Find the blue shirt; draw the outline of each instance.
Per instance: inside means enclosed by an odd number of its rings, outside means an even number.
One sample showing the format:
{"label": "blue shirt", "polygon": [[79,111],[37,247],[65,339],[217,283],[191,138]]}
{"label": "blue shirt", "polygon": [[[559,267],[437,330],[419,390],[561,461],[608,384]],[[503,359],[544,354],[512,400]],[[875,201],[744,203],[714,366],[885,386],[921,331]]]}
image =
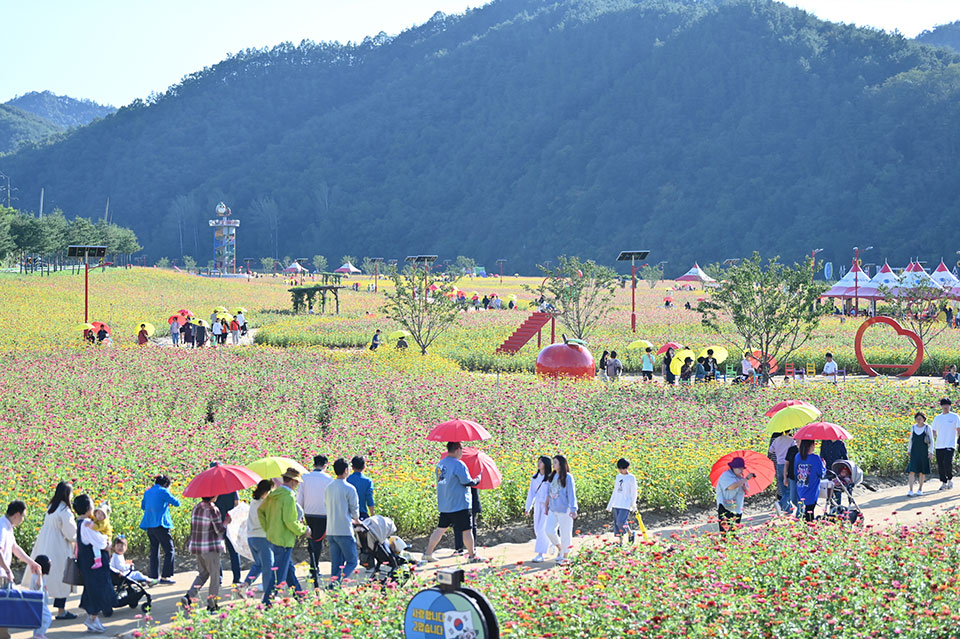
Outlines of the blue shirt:
{"label": "blue shirt", "polygon": [[578,509],[575,490],[575,484],[573,476],[568,473],[565,480],[565,486],[561,486],[558,473],[556,474],[551,482],[549,490],[549,500],[547,506],[550,512],[569,513],[576,513]]}
{"label": "blue shirt", "polygon": [[220,511],[221,519],[224,520],[229,512],[235,507],[239,500],[239,493],[235,491],[233,492],[224,494],[217,497],[214,503]]}
{"label": "blue shirt", "polygon": [[346,478],[346,482],[353,486],[356,490],[358,496],[360,517],[364,518],[368,517],[368,508],[375,506],[373,495],[373,482],[359,471],[355,471]]}
{"label": "blue shirt", "polygon": [[172,519],[169,512],[168,506],[178,507],[181,503],[165,488],[156,484],[146,491],[142,499],[141,506],[144,513],[140,526],[141,529],[145,529],[161,527],[169,529],[173,528]]}
{"label": "blue shirt", "polygon": [[469,475],[468,469],[462,460],[444,456],[436,465],[438,511],[442,513],[451,513],[471,509],[472,503],[470,487],[476,484]]}
{"label": "blue shirt", "polygon": [[794,460],[798,496],[807,506],[816,504],[820,493],[820,483],[824,474],[824,467],[822,459],[814,453],[810,453],[804,460],[798,453]]}

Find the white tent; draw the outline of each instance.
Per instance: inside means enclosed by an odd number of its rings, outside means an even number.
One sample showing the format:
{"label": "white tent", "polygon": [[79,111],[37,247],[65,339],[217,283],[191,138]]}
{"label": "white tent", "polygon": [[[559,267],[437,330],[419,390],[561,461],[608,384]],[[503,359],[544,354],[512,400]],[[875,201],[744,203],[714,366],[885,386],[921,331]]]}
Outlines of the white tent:
{"label": "white tent", "polygon": [[297,262],[294,262],[284,269],[283,268],[283,273],[300,274],[308,272],[304,267]]}
{"label": "white tent", "polygon": [[709,283],[716,282],[716,280],[708,275],[696,264],[686,273],[676,279],[676,281]]}
{"label": "white tent", "polygon": [[950,271],[941,259],[941,262],[931,275],[931,278],[945,289],[951,289],[956,286],[960,285],[960,280]]}
{"label": "white tent", "polygon": [[851,269],[837,282],[826,292],[821,296],[847,299],[851,298],[872,299],[876,299],[881,297],[876,286],[872,285],[870,278],[863,271],[858,264],[853,263]]}
{"label": "white tent", "polygon": [[932,278],[922,267],[919,263],[911,262],[901,277],[900,285],[894,289],[894,293],[899,296],[911,296],[916,294],[916,289],[920,287],[941,290],[944,288]]}
{"label": "white tent", "polygon": [[342,266],[335,270],[335,273],[356,274],[362,273],[359,269],[354,266],[349,262],[345,262]]}
{"label": "white tent", "polygon": [[886,261],[883,266],[869,282],[873,287],[879,290],[882,289],[888,291],[892,290],[900,284],[900,278],[893,271]]}

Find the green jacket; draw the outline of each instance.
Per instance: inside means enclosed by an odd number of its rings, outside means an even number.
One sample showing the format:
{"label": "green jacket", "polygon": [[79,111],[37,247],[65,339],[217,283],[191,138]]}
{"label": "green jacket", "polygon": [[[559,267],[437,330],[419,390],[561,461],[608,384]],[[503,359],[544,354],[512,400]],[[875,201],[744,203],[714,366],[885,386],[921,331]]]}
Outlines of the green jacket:
{"label": "green jacket", "polygon": [[295,493],[285,487],[281,486],[270,493],[258,509],[258,518],[268,540],[273,545],[290,548],[294,547],[297,537],[302,536],[306,531],[306,526],[299,521]]}

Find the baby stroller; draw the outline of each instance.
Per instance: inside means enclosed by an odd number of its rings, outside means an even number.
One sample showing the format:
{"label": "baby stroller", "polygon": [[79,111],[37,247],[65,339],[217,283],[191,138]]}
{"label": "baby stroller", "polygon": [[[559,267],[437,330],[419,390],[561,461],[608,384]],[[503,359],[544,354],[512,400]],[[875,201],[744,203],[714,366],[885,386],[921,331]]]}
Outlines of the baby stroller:
{"label": "baby stroller", "polygon": [[[853,496],[853,489],[861,484],[863,480],[863,473],[855,463],[849,460],[836,460],[825,473],[825,478],[822,485],[825,489],[825,518],[859,524],[863,523],[863,513]],[[847,504],[843,504],[845,496]]]}
{"label": "baby stroller", "polygon": [[364,520],[355,529],[358,539],[358,563],[365,568],[369,578],[383,584],[402,581],[407,575],[407,571],[399,570],[409,561],[400,554],[407,547],[404,541],[396,536],[396,526],[391,519],[377,514]]}
{"label": "baby stroller", "polygon": [[135,581],[117,572],[111,571],[111,577],[117,597],[116,607],[121,607],[127,604],[130,609],[135,609],[142,599],[143,601],[141,608],[144,612],[148,612],[152,605],[152,598],[146,588],[146,584]]}

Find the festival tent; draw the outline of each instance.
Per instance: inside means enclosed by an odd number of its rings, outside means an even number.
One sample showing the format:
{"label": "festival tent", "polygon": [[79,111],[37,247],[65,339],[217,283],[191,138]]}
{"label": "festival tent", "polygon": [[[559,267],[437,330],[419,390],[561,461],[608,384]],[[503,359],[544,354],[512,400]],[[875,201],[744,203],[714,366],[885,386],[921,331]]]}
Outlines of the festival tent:
{"label": "festival tent", "polygon": [[894,294],[900,296],[910,296],[916,294],[916,289],[921,288],[940,290],[944,288],[931,277],[922,267],[918,262],[912,262],[902,274],[899,286],[893,289]]}
{"label": "festival tent", "polygon": [[687,273],[675,279],[676,281],[710,283],[714,283],[717,281],[708,275],[701,269],[696,262],[695,265]]}
{"label": "festival tent", "polygon": [[851,298],[876,299],[882,297],[876,287],[872,285],[870,278],[865,274],[858,264],[854,263],[849,271],[826,292],[820,297],[829,297],[846,299]]}
{"label": "festival tent", "polygon": [[886,261],[883,266],[869,282],[869,285],[875,288],[879,291],[890,291],[900,284],[900,278],[895,274]]}
{"label": "festival tent", "polygon": [[297,262],[293,262],[291,265],[283,269],[283,273],[294,273],[299,274],[309,272],[304,267]]}
{"label": "festival tent", "polygon": [[931,278],[945,289],[951,289],[956,286],[960,285],[960,281],[946,266],[942,259],[941,262],[931,275]]}
{"label": "festival tent", "polygon": [[362,272],[357,268],[349,262],[345,262],[341,267],[337,268],[334,272],[337,273],[354,274],[358,274]]}

